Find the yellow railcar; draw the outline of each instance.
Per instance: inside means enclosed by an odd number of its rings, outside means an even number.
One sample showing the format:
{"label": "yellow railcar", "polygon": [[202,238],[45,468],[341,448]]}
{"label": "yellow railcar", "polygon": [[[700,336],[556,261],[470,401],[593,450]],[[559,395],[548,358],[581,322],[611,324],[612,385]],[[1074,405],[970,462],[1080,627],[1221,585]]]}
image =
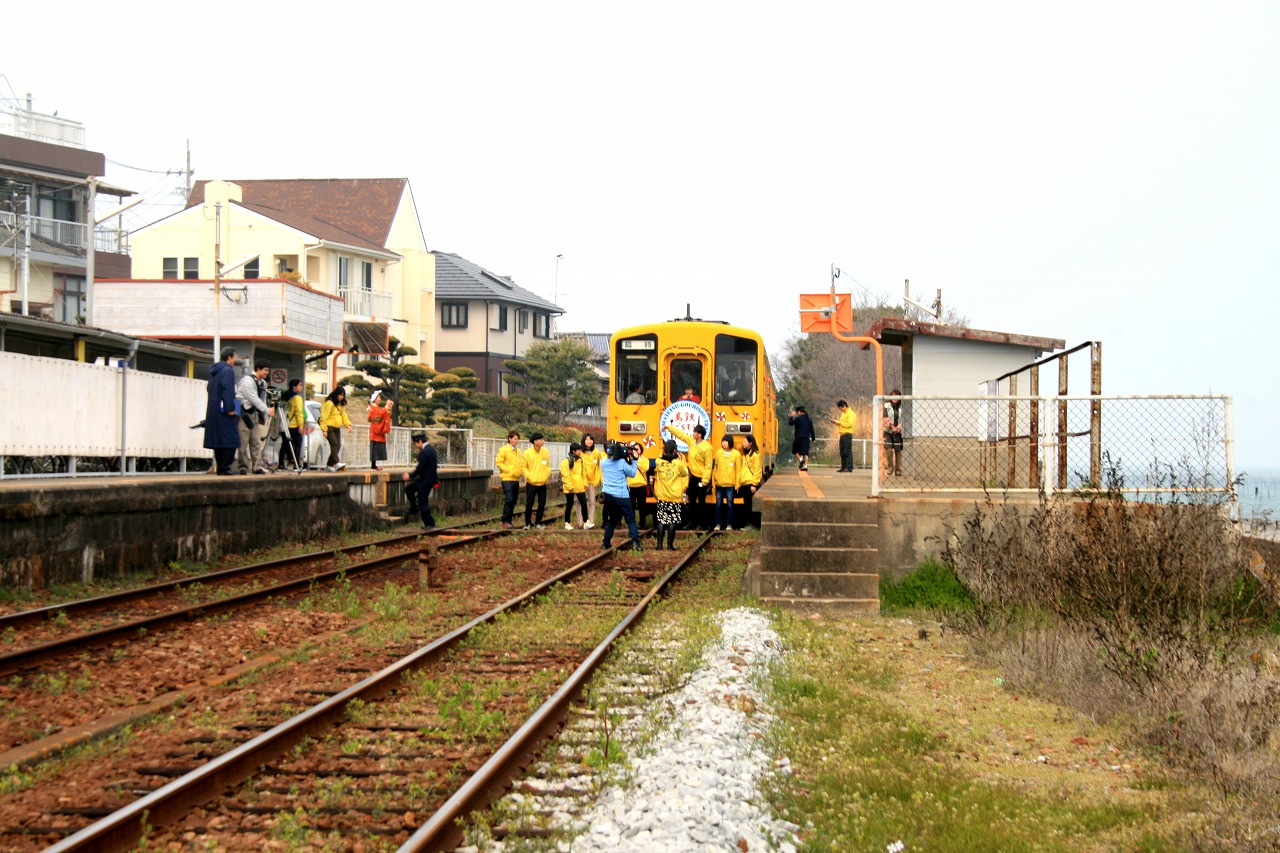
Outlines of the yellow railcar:
{"label": "yellow railcar", "polygon": [[607,438],[617,441],[639,441],[648,457],[660,457],[664,440],[675,437],[664,430],[670,422],[689,434],[699,422],[706,428],[708,440],[718,449],[722,436],[754,436],[763,458],[765,474],[772,473],[777,453],[778,431],[775,390],[762,337],[753,331],[719,322],[685,319],[631,327],[616,332],[611,339],[611,367]]}

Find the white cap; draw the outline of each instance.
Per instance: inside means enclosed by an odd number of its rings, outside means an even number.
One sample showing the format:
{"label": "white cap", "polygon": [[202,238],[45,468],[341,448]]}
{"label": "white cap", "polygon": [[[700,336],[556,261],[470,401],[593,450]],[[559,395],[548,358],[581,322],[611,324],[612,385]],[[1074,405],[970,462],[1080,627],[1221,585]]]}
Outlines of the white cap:
{"label": "white cap", "polygon": [[376,403],[381,394],[381,390],[374,390],[370,396],[370,404]]}

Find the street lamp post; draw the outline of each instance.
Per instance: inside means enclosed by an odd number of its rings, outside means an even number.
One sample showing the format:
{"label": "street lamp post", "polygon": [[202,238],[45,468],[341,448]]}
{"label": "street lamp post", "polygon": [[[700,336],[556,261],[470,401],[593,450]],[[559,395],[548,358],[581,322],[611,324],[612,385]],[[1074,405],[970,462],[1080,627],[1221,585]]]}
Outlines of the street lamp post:
{"label": "street lamp post", "polygon": [[564,254],[556,254],[555,259],[556,264],[555,271],[555,284],[553,292],[553,303],[558,305],[558,285],[560,261],[564,258]]}

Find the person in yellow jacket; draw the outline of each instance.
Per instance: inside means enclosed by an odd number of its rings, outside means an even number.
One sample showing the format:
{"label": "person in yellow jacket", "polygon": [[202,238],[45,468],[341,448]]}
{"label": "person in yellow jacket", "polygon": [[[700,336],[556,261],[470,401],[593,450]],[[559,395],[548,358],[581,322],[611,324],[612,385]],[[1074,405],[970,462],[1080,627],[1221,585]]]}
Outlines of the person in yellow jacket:
{"label": "person in yellow jacket", "polygon": [[838,472],[853,472],[853,454],[852,447],[853,437],[856,427],[856,414],[845,400],[839,400],[837,406],[840,412],[840,418],[829,418],[830,422],[838,426],[841,466]]}
{"label": "person in yellow jacket", "polygon": [[710,442],[706,440],[706,429],[699,423],[693,427],[693,437],[671,424],[666,427],[667,431],[688,445],[687,464],[689,471],[689,480],[687,498],[690,508],[689,516],[686,520],[689,528],[710,529],[709,515],[705,500],[711,481],[714,453],[714,449]]}
{"label": "person in yellow jacket", "polygon": [[[531,446],[522,453],[523,473],[526,484],[526,504],[524,518],[524,528],[543,529],[547,492],[547,485],[551,472],[549,457],[549,452],[545,447],[544,435],[535,431],[530,438]],[[537,503],[536,518],[533,513],[535,499]]]}
{"label": "person in yellow jacket", "polygon": [[646,516],[651,514],[648,508],[649,484],[653,460],[643,455],[643,447],[637,442],[630,442],[628,446],[634,449],[636,473],[627,479],[633,512],[636,523],[640,529],[644,529]]}
{"label": "person in yellow jacket", "polygon": [[520,481],[523,470],[523,461],[518,446],[521,437],[517,430],[510,430],[507,436],[507,444],[500,448],[496,456],[495,462],[500,478],[504,499],[502,514],[502,528],[512,529],[514,509],[518,498]]}
{"label": "person in yellow jacket", "polygon": [[689,478],[688,467],[676,451],[676,442],[668,439],[664,444],[664,454],[656,461],[654,469],[654,494],[657,501],[656,512],[658,529],[657,540],[657,549],[662,550],[663,530],[667,532],[668,550],[676,550],[675,543],[676,529],[681,525],[683,504],[686,499]]}
{"label": "person in yellow jacket", "polygon": [[[281,398],[281,403],[286,405],[287,424],[290,435],[290,445],[292,449],[295,468],[302,469],[307,468],[307,461],[304,457],[303,449],[306,420],[305,403],[302,380],[294,379],[289,382],[287,392]],[[282,453],[279,466],[283,468],[284,457]]]}
{"label": "person in yellow jacket", "polygon": [[567,457],[560,464],[561,484],[565,499],[564,521],[566,530],[574,530],[573,515],[575,501],[584,521],[587,517],[585,469],[582,460],[582,446],[577,443],[571,443]]}
{"label": "person in yellow jacket", "polygon": [[754,495],[763,481],[763,458],[759,452],[758,445],[753,435],[745,435],[741,437],[742,472],[738,495],[742,500],[742,511],[737,513],[738,521],[736,530],[753,523],[752,508]]}
{"label": "person in yellow jacket", "polygon": [[342,442],[341,430],[345,428],[355,431],[346,411],[347,403],[345,389],[339,387],[327,396],[321,408],[319,427],[324,430],[328,439],[330,451],[326,465],[326,470],[331,472],[340,470],[346,467],[346,463],[339,461]]}
{"label": "person in yellow jacket", "polygon": [[594,520],[596,509],[596,490],[602,486],[602,473],[600,464],[604,457],[604,451],[597,446],[593,436],[586,434],[583,438],[582,445],[583,449],[582,456],[586,486],[586,500],[589,512],[588,518],[583,525],[583,529],[590,529],[595,527]]}
{"label": "person in yellow jacket", "polygon": [[734,446],[733,436],[725,435],[721,441],[721,449],[715,453],[713,472],[713,483],[715,491],[715,519],[717,530],[724,531],[732,528],[734,509],[734,498],[741,483],[742,465],[742,456]]}

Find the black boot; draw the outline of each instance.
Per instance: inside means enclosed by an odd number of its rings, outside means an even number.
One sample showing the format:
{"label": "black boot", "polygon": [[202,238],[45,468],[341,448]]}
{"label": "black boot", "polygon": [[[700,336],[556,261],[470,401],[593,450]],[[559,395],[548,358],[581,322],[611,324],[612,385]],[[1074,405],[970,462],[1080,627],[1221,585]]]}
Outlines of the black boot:
{"label": "black boot", "polygon": [[676,529],[674,525],[668,525],[668,549],[673,551],[677,550],[675,544]]}

